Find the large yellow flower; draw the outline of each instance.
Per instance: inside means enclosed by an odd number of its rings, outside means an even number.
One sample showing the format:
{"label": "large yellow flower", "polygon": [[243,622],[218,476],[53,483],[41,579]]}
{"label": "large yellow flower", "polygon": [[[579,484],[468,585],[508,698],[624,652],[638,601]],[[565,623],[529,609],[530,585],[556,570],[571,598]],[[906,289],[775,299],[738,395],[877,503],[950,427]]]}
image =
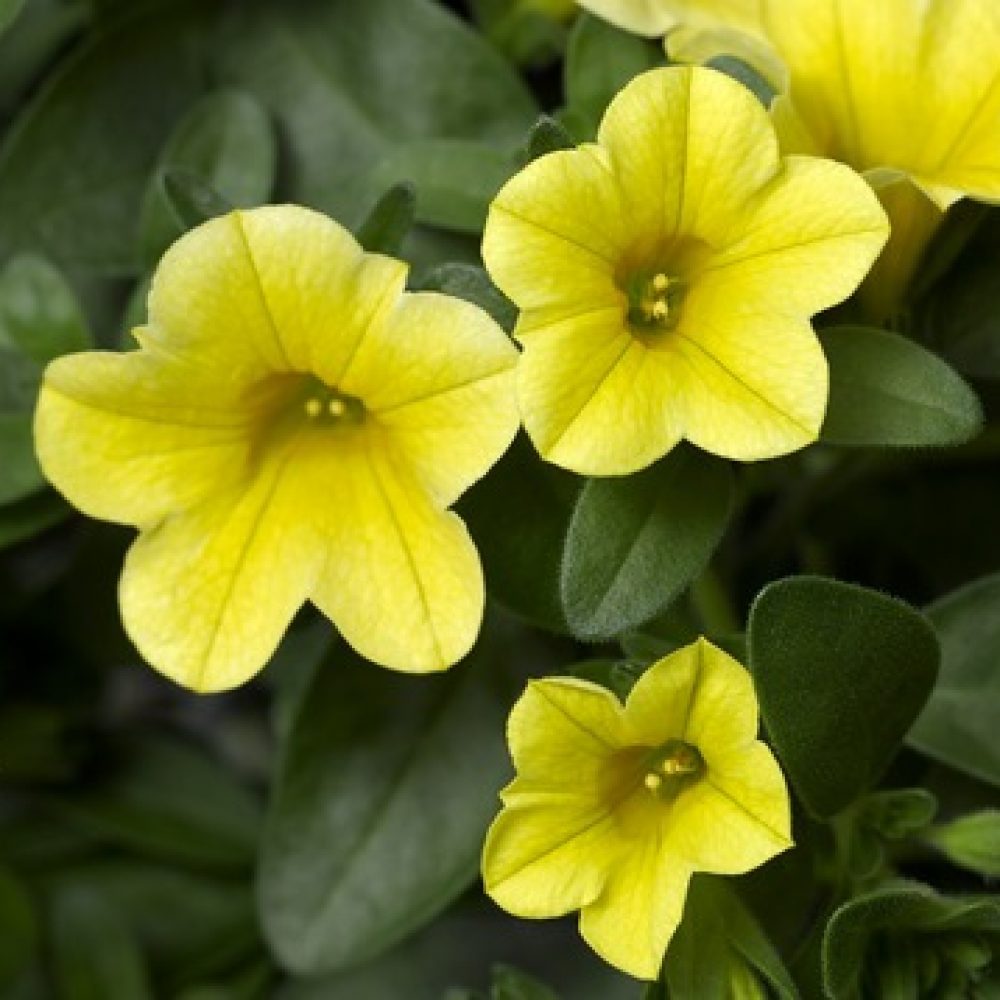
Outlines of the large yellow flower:
{"label": "large yellow flower", "polygon": [[519,398],[527,431],[547,460],[585,474],[629,474],[661,457],[682,438],[721,456],[742,460],[774,457],[813,442],[826,412],[828,370],[809,317],[845,299],[863,278],[886,240],[888,225],[877,200],[862,179],[843,165],[807,157],[780,158],[775,134],[765,110],[745,88],[714,70],[678,67],[650,71],[635,79],[611,102],[595,143],[541,157],[508,182],[491,205],[482,250],[495,283],[522,309],[515,334],[525,348],[518,370]]}
{"label": "large yellow flower", "polygon": [[406,266],[395,259],[363,252],[351,235],[324,215],[285,205],[229,214],[189,232],[162,258],[149,296],[149,324],[135,332],[142,349],[126,354],[93,352],[60,358],[47,369],[36,415],[36,443],[43,470],[72,503],[93,517],[137,526],[141,534],[129,552],[119,590],[125,627],[144,657],[167,676],[197,690],[220,690],[241,683],[263,666],[299,607],[309,598],[334,621],[349,643],[375,662],[406,671],[442,670],[466,653],[478,632],[484,601],[479,557],[460,519],[446,508],[506,450],[518,426],[512,379],[517,351],[499,327],[473,305],[431,293],[404,294]]}
{"label": "large yellow flower", "polygon": [[771,750],[757,740],[758,712],[750,675],[739,663],[703,639],[655,663],[637,682],[624,706],[607,689],[579,679],[553,678],[531,683],[510,714],[508,737],[517,776],[500,795],[505,806],[488,833],[483,856],[483,877],[487,892],[507,911],[528,918],[559,916],[580,908],[580,929],[584,938],[605,960],[639,979],[656,978],[667,945],[681,918],[689,879],[695,871],[729,874],[746,873],[791,846],[789,794]]}

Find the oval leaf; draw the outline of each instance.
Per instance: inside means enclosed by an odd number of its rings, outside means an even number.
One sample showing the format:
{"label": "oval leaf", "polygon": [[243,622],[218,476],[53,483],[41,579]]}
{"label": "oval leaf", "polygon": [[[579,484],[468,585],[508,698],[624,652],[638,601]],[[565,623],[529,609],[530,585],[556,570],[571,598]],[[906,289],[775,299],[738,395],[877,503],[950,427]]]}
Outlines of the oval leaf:
{"label": "oval leaf", "polygon": [[771,584],[760,593],[751,610],[749,622],[749,656],[765,725],[796,792],[810,811],[821,818],[835,814],[871,787],[882,774],[928,697],[936,678],[940,652],[932,626],[921,614],[898,600],[864,588],[817,577],[793,577]]}
{"label": "oval leaf", "polygon": [[946,446],[961,444],[976,435],[983,425],[982,409],[976,394],[945,361],[911,341],[886,331],[857,327],[844,327],[825,330],[819,335],[830,364],[830,399],[820,438],[828,443],[849,446],[894,447]]}
{"label": "oval leaf", "polygon": [[683,445],[650,468],[627,478],[590,479],[580,495],[568,530],[561,576],[561,595],[566,618],[575,635],[585,639],[607,639],[650,620],[674,600],[703,569],[724,533],[732,505],[733,483],[729,466]]}
{"label": "oval leaf", "polygon": [[282,962],[297,973],[317,974],[357,964],[384,951],[433,916],[467,887],[476,876],[482,839],[510,769],[501,733],[513,692],[501,694],[497,665],[482,643],[468,664],[443,677],[407,677],[376,668],[341,649],[339,661],[319,669],[292,728],[284,753],[263,842],[258,883],[260,913],[268,938]]}

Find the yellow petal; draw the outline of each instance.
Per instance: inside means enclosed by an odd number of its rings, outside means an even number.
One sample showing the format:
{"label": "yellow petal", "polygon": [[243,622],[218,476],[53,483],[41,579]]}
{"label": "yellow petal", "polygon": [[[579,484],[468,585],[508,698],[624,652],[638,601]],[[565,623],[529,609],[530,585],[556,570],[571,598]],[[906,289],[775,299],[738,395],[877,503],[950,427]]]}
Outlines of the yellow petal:
{"label": "yellow petal", "polygon": [[483,580],[478,554],[460,518],[434,505],[426,490],[407,469],[397,466],[381,432],[359,434],[356,447],[338,452],[328,481],[316,501],[327,504],[324,531],[331,555],[311,595],[318,607],[331,618],[347,641],[364,656],[389,668],[410,672],[443,670],[467,654],[477,635],[484,608]]}
{"label": "yellow petal", "polygon": [[684,860],[664,850],[662,841],[656,836],[635,842],[620,854],[601,895],[582,910],[579,929],[586,942],[606,961],[626,973],[639,979],[653,980],[658,977],[663,957],[672,936],[680,922],[692,869]]}
{"label": "yellow petal", "polygon": [[484,232],[482,254],[493,281],[523,310],[557,305],[570,315],[617,303],[624,307],[624,298],[614,285],[614,269],[628,238],[617,188],[608,166],[606,152],[590,143],[573,150],[555,152],[535,160],[504,185],[492,203]]}
{"label": "yellow petal", "polygon": [[457,299],[430,293],[404,295],[380,324],[374,324],[357,348],[339,383],[343,391],[363,399],[370,415],[387,432],[391,445],[443,507],[452,504],[472,483],[482,477],[512,442],[520,423],[516,399],[514,370],[518,357],[517,349],[499,326],[481,309]]}
{"label": "yellow petal", "polygon": [[644,73],[627,85],[612,101],[600,126],[599,141],[608,148],[612,168],[618,179],[630,224],[652,242],[667,240],[678,233],[693,234],[710,246],[725,246],[748,201],[779,170],[778,142],[766,111],[748,89],[723,74],[712,70],[671,67]]}
{"label": "yellow petal", "polygon": [[512,758],[518,773],[517,785],[522,788],[529,783],[533,789],[543,788],[555,792],[575,791],[597,798],[597,783],[609,758],[628,741],[621,703],[613,694],[599,685],[572,678],[560,677],[531,682],[512,710],[508,723],[507,734]]}
{"label": "yellow petal", "polygon": [[619,307],[564,321],[525,338],[525,350],[518,369],[518,394],[526,430],[543,457],[554,463],[586,475],[616,475],[634,472],[659,458],[680,440],[682,430],[678,417],[675,382],[667,355],[651,351],[626,330]]}
{"label": "yellow petal", "polygon": [[272,206],[246,211],[238,211],[210,221],[186,234],[167,251],[156,270],[149,298],[149,325],[142,342],[169,351],[196,355],[204,366],[211,366],[232,381],[259,379],[274,372],[311,371],[334,385],[369,324],[376,322],[401,293],[406,269],[399,261],[364,253],[349,232],[321,214],[296,206]]}
{"label": "yellow petal", "polygon": [[657,746],[671,739],[681,739],[697,747],[703,754],[748,746],[756,739],[758,727],[757,704],[749,672],[730,656],[707,640],[702,638],[656,662],[640,678],[629,694],[625,711],[629,724],[645,745]]}
{"label": "yellow petal", "polygon": [[667,840],[670,851],[676,852],[697,870],[722,874],[740,874],[753,869],[791,846],[790,801],[784,779],[771,751],[761,742],[713,753],[711,741],[700,744],[707,763],[707,774],[677,798],[670,813]]}
{"label": "yellow petal", "polygon": [[242,476],[248,458],[252,410],[196,368],[169,358],[155,358],[143,352],[120,354],[94,352],[57,358],[47,369],[35,416],[35,443],[39,461],[48,478],[71,502],[89,516],[134,525],[153,525],[172,511],[192,505]]}
{"label": "yellow petal", "polygon": [[676,17],[669,0],[578,0],[580,6],[616,26],[633,33],[650,37],[660,36],[676,24]]}
{"label": "yellow petal", "polygon": [[196,507],[170,517],[138,538],[128,553],[120,586],[120,601],[125,628],[146,661],[181,685],[200,691],[219,691],[239,685],[260,670],[270,657],[291,620],[308,595],[325,557],[323,539],[315,532],[315,507],[325,499],[312,492],[304,479],[300,454],[292,441],[285,449],[271,449],[241,487],[218,490]]}
{"label": "yellow petal", "polygon": [[606,879],[609,859],[618,856],[619,848],[614,833],[614,817],[597,802],[577,797],[565,801],[529,800],[522,804],[505,807],[490,828],[485,841],[482,862],[484,888],[488,895],[507,911],[518,916],[533,918],[560,916],[591,902],[599,895]]}

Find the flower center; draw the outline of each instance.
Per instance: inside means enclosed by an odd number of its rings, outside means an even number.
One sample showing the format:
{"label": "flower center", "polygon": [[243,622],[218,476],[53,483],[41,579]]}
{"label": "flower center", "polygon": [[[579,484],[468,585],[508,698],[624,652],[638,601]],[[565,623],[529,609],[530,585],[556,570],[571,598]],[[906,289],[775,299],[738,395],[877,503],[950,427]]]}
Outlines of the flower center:
{"label": "flower center", "polygon": [[652,754],[646,761],[643,782],[646,789],[651,793],[664,800],[672,800],[681,791],[700,778],[705,773],[705,763],[697,748],[680,740],[671,740]]}
{"label": "flower center", "polygon": [[632,327],[647,334],[674,329],[678,321],[681,305],[686,289],[686,283],[679,278],[660,271],[653,274],[639,274],[633,277],[626,289],[628,300],[628,321]]}
{"label": "flower center", "polygon": [[292,404],[292,408],[305,415],[308,423],[320,427],[333,427],[361,424],[365,419],[365,409],[363,403],[357,398],[330,387],[313,376],[306,376],[296,394],[296,402]]}

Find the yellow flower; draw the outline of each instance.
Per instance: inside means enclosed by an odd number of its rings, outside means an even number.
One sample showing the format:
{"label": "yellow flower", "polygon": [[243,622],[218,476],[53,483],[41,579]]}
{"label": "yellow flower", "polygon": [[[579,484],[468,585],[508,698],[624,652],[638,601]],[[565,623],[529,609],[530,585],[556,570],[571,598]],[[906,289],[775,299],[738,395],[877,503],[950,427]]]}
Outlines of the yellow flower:
{"label": "yellow flower", "polygon": [[507,183],[492,204],[484,236],[483,256],[496,283],[522,310],[515,334],[525,348],[518,370],[518,390],[525,427],[543,456],[554,463],[591,475],[628,474],[660,458],[682,438],[721,456],[748,461],[785,454],[815,440],[824,417],[828,391],[827,365],[809,320],[812,315],[843,300],[857,287],[885,242],[888,222],[864,180],[842,165],[807,157],[780,158],[774,131],[765,111],[747,89],[714,70],[675,67],[637,76],[612,102],[599,129],[598,142],[540,157]]}
{"label": "yellow flower", "polygon": [[126,354],[95,352],[59,358],[47,370],[36,414],[36,444],[42,466],[54,485],[87,515],[138,527],[140,533],[127,558],[119,590],[124,624],[140,652],[157,669],[182,684],[204,692],[229,688],[246,680],[265,664],[300,605],[310,598],[361,654],[392,668],[416,672],[443,669],[465,654],[478,632],[484,597],[479,557],[460,519],[446,508],[505,451],[518,426],[512,382],[517,350],[486,314],[469,304],[430,293],[404,294],[405,264],[387,257],[364,253],[349,233],[321,214],[285,205],[229,214],[193,230],[174,245],[159,265],[149,297],[149,324],[134,333],[142,349]]}
{"label": "yellow flower", "polygon": [[704,638],[655,663],[637,682],[624,706],[607,689],[579,679],[555,678],[532,682],[511,713],[507,735],[517,775],[501,794],[504,807],[488,832],[483,855],[483,877],[487,893],[507,911],[526,918],[555,917],[580,908],[580,934],[607,962],[640,979],[657,977],[663,954],[681,918],[689,880],[694,871],[734,874],[747,872],[790,847],[790,805],[785,781],[770,750],[757,740],[758,706],[747,670]]}

